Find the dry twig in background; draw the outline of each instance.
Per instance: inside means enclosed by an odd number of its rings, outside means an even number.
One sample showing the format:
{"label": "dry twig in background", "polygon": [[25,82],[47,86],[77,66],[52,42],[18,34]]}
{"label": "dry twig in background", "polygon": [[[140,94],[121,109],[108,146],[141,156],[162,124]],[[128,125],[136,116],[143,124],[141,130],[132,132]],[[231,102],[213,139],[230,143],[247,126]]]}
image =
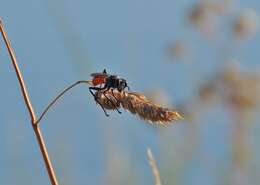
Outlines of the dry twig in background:
{"label": "dry twig in background", "polygon": [[[105,92],[103,91],[97,91],[96,93],[97,101],[99,101],[103,106],[105,108],[109,110],[114,110],[115,108],[119,108],[121,107],[129,111],[133,114],[136,114],[142,119],[149,122],[159,124],[165,126],[172,121],[175,121],[183,119],[183,118],[178,111],[162,107],[161,106],[154,103],[147,99],[143,94],[134,92],[128,92],[124,91],[120,92],[116,90],[112,91],[110,90]],[[104,96],[104,92],[106,95],[111,101],[110,101]]]}
{"label": "dry twig in background", "polygon": [[7,48],[12,62],[14,68],[19,82],[23,97],[27,108],[30,115],[31,121],[32,126],[39,145],[45,164],[50,180],[51,184],[54,185],[58,185],[58,182],[56,178],[55,173],[48,155],[47,149],[45,145],[45,143],[38,124],[36,124],[37,120],[34,110],[30,101],[30,100],[23,78],[18,65],[16,59],[13,49],[11,47],[10,42],[7,37],[7,36],[2,22],[0,18],[0,31],[2,35]]}
{"label": "dry twig in background", "polygon": [[153,156],[152,152],[150,148],[147,149],[147,154],[149,161],[149,163],[151,167],[152,171],[155,181],[155,185],[161,185],[160,174],[156,164],[156,162]]}

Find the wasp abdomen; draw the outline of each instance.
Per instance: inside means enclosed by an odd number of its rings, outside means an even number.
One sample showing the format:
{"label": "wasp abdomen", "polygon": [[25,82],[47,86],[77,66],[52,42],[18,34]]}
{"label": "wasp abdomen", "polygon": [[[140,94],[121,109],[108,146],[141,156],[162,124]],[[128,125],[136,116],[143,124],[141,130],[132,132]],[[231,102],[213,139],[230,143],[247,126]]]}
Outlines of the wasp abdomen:
{"label": "wasp abdomen", "polygon": [[105,83],[105,78],[101,77],[95,77],[92,81],[93,85],[95,86]]}

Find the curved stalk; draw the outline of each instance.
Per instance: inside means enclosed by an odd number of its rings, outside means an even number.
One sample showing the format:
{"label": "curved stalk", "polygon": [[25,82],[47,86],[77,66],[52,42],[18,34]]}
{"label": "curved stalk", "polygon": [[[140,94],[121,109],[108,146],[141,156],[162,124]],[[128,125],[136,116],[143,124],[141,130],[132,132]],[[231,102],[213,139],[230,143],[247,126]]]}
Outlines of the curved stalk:
{"label": "curved stalk", "polygon": [[83,81],[78,81],[74,83],[66,88],[53,99],[44,110],[37,121],[36,120],[35,124],[39,124],[39,123],[48,111],[57,101],[59,99],[68,91],[77,85],[81,83],[89,83],[87,84],[91,83],[89,81],[85,81],[81,80]]}

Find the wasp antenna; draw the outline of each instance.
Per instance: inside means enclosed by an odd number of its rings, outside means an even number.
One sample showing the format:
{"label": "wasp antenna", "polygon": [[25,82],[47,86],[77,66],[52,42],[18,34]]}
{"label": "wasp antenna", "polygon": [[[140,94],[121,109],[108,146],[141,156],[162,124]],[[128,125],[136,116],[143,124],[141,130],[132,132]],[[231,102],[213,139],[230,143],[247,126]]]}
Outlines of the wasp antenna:
{"label": "wasp antenna", "polygon": [[104,69],[103,72],[105,74],[107,74],[106,69]]}

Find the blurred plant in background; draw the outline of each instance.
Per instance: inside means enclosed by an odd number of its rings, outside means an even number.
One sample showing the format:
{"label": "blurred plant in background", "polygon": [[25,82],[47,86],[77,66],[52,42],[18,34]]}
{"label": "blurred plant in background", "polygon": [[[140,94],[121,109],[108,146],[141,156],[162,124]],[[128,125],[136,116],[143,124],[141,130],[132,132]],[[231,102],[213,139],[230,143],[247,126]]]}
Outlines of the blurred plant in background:
{"label": "blurred plant in background", "polygon": [[[192,30],[197,29],[208,41],[208,37],[221,40],[219,36],[224,34],[226,29],[231,30],[225,34],[230,34],[223,37],[230,41],[225,40],[223,43],[230,42],[227,47],[219,51],[219,58],[224,61],[217,61],[221,66],[208,76],[197,88],[198,93],[182,104],[180,106],[194,125],[191,132],[196,132],[193,137],[188,139],[192,142],[192,146],[200,143],[200,139],[196,133],[200,132],[204,124],[198,123],[203,121],[208,117],[205,115],[216,108],[223,107],[230,116],[232,122],[230,136],[230,152],[230,159],[232,162],[224,165],[225,161],[223,161],[218,164],[216,163],[214,168],[219,169],[226,165],[225,172],[213,184],[257,184],[258,178],[251,173],[255,169],[254,162],[255,159],[253,155],[254,149],[249,146],[253,144],[249,142],[250,134],[250,127],[253,128],[255,114],[259,109],[260,101],[260,74],[259,69],[247,69],[246,62],[241,63],[231,58],[235,53],[237,45],[230,44],[250,38],[253,38],[258,31],[259,18],[257,12],[252,9],[241,9],[238,14],[235,10],[236,1],[227,1],[223,0],[219,1],[200,1],[191,6],[187,16]],[[190,145],[192,155],[187,154],[188,158],[183,158],[182,154],[187,152],[183,151],[177,152],[182,161],[190,161],[170,170],[178,174],[177,170],[188,164],[192,161],[193,156],[197,155],[199,151]],[[184,45],[190,46],[185,43],[180,43],[177,41],[171,49],[173,56],[179,56],[184,54]],[[176,161],[176,157],[167,156],[165,161]],[[167,167],[161,174],[167,173]],[[203,53],[196,54],[203,56]],[[168,150],[167,146],[164,150]],[[215,60],[212,57],[212,62]],[[166,176],[167,179],[171,178]],[[176,182],[179,182],[177,178]],[[230,46],[233,48],[228,48]]]}
{"label": "blurred plant in background", "polygon": [[236,35],[237,36],[241,38],[246,37],[253,36],[257,31],[258,30],[259,18],[256,12],[252,9],[245,9],[247,10],[243,10],[238,17],[237,16],[234,22],[233,29],[233,30]]}
{"label": "blurred plant in background", "polygon": [[213,0],[201,0],[193,5],[188,13],[187,17],[189,22],[196,28],[202,32],[209,36],[209,35],[213,34],[217,31],[218,22],[222,20],[220,19],[230,14],[232,7],[232,0],[221,0],[217,1]]}

